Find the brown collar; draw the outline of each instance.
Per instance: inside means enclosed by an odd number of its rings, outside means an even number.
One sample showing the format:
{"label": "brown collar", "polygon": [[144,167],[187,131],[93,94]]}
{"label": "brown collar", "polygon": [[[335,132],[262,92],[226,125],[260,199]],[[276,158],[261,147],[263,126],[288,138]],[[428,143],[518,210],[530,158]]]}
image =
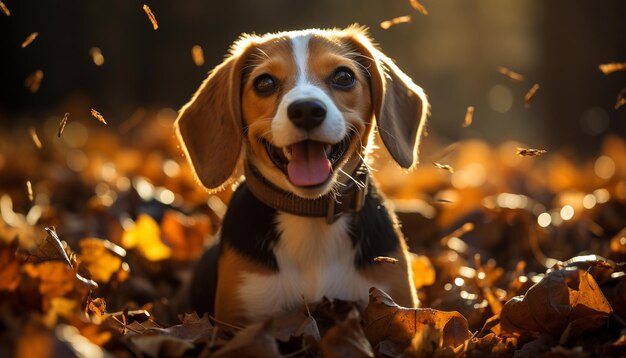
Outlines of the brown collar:
{"label": "brown collar", "polygon": [[360,212],[369,186],[369,176],[367,167],[363,162],[351,176],[355,180],[349,180],[345,186],[339,188],[337,193],[330,193],[315,199],[306,199],[296,196],[292,193],[279,188],[270,182],[249,162],[245,160],[244,169],[247,185],[253,195],[267,205],[277,210],[300,216],[311,217],[325,217],[328,224],[335,222],[343,213],[351,211]]}

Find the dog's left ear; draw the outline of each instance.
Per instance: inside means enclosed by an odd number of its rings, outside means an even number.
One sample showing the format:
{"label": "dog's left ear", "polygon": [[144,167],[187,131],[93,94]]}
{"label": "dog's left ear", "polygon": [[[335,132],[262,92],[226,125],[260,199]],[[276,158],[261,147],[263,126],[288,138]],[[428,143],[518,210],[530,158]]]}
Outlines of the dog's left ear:
{"label": "dog's left ear", "polygon": [[354,26],[346,29],[353,44],[363,55],[356,60],[369,62],[365,66],[370,72],[372,102],[379,134],[383,143],[395,161],[402,167],[408,169],[418,163],[418,146],[426,121],[429,109],[428,101],[424,91],[396,66],[394,62],[373,45],[364,28]]}
{"label": "dog's left ear", "polygon": [[242,65],[244,56],[242,51],[234,52],[211,72],[189,102],[180,110],[179,115],[175,123],[175,128],[182,147],[195,172],[197,178],[207,189],[220,189],[232,176],[239,159],[242,146],[242,123],[240,103],[240,92]]}

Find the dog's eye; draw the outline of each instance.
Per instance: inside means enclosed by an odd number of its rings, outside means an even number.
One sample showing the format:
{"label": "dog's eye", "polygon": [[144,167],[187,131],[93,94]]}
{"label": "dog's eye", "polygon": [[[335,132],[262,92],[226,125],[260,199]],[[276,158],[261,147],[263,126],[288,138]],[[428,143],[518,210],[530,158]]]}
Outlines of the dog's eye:
{"label": "dog's eye", "polygon": [[275,80],[270,74],[264,74],[259,76],[254,80],[253,87],[255,91],[259,94],[264,95],[268,95],[272,93],[276,90],[277,85]]}
{"label": "dog's eye", "polygon": [[344,67],[340,67],[340,68],[336,70],[332,76],[331,83],[334,88],[341,89],[349,89],[353,87],[355,83],[355,79],[354,74],[350,69]]}

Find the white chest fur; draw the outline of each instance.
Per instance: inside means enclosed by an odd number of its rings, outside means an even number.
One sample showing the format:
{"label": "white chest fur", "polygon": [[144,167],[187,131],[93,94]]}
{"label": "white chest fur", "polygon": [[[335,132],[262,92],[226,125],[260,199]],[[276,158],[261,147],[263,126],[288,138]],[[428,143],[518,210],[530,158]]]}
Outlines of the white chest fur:
{"label": "white chest fur", "polygon": [[[318,301],[324,297],[355,301],[365,304],[367,301],[369,288],[376,285],[359,274],[354,263],[355,249],[349,236],[348,216],[345,215],[329,226],[323,218],[307,218],[280,212],[277,217],[277,228],[280,234],[280,240],[273,249],[280,272],[269,276],[250,273],[243,274],[239,297],[244,304],[249,319],[258,320],[282,311],[290,310],[304,304],[303,300],[309,303]],[[381,289],[387,288],[378,284]]]}

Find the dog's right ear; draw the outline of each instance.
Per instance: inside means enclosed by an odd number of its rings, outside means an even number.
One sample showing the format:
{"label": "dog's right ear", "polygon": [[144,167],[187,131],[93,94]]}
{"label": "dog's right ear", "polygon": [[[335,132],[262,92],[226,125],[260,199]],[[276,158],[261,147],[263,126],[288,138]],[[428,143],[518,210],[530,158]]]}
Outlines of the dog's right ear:
{"label": "dog's right ear", "polygon": [[189,102],[183,106],[174,125],[181,146],[194,170],[197,179],[208,189],[219,189],[232,177],[240,155],[242,144],[242,121],[240,103],[240,93],[242,65],[244,56],[242,50],[230,56],[222,63],[212,70]]}

